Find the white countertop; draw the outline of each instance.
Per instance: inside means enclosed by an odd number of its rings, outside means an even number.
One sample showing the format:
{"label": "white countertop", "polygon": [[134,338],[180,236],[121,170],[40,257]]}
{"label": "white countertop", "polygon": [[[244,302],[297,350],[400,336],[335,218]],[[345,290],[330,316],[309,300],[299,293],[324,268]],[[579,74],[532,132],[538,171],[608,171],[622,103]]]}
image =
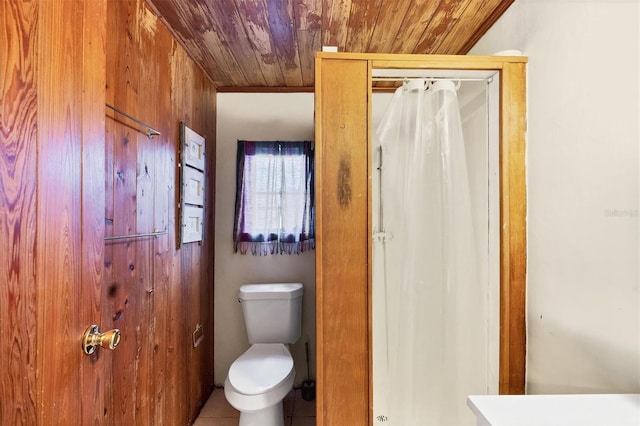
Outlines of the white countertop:
{"label": "white countertop", "polygon": [[575,426],[640,426],[640,394],[582,394],[578,395],[468,395],[467,404],[477,417],[477,426],[543,426],[552,425]]}

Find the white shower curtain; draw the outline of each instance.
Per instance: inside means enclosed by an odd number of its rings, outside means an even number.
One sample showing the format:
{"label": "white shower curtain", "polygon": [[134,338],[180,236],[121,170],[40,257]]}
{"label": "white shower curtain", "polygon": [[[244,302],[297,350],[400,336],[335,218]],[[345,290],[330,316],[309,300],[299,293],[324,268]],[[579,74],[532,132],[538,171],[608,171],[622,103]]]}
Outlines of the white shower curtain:
{"label": "white shower curtain", "polygon": [[483,296],[476,275],[476,261],[464,144],[455,84],[447,80],[431,83],[420,78],[398,88],[376,133],[381,149],[381,189],[378,216],[380,223],[374,230],[374,328],[374,383],[374,423],[400,426],[473,424],[473,417],[466,407],[466,396],[471,393],[484,393],[485,389],[477,389],[477,383],[485,383],[485,368],[477,368],[486,353],[486,324],[475,316]]}

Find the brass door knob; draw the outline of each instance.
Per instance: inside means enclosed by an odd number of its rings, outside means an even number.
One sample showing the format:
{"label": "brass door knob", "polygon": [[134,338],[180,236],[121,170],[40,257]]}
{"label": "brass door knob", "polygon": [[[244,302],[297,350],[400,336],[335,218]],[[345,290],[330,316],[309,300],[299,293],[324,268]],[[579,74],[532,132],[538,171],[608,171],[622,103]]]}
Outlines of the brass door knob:
{"label": "brass door knob", "polygon": [[113,350],[118,346],[120,339],[120,329],[113,329],[103,333],[100,332],[98,325],[93,324],[87,328],[83,335],[82,342],[82,347],[85,354],[90,355],[94,353],[98,346],[106,349]]}

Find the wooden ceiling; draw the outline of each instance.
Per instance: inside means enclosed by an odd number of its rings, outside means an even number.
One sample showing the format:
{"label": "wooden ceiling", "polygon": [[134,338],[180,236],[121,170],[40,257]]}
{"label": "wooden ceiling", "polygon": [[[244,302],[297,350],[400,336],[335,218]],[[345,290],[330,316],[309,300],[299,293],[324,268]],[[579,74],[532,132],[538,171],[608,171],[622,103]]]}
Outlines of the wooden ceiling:
{"label": "wooden ceiling", "polygon": [[310,87],[314,85],[314,54],[325,46],[337,46],[339,52],[466,54],[476,42],[515,0],[146,0],[150,7],[167,25],[192,58],[196,61],[219,88],[268,87]]}

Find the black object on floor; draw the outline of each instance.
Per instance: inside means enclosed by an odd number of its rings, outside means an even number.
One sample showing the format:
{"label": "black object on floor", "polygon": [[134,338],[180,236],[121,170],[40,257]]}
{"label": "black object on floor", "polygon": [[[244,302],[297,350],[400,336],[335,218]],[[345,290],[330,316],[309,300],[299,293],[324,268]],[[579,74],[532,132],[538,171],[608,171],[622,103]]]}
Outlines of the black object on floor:
{"label": "black object on floor", "polygon": [[308,341],[306,341],[305,344],[306,359],[307,369],[307,380],[303,381],[301,391],[301,395],[304,401],[311,401],[315,399],[315,381],[310,379],[309,350]]}

